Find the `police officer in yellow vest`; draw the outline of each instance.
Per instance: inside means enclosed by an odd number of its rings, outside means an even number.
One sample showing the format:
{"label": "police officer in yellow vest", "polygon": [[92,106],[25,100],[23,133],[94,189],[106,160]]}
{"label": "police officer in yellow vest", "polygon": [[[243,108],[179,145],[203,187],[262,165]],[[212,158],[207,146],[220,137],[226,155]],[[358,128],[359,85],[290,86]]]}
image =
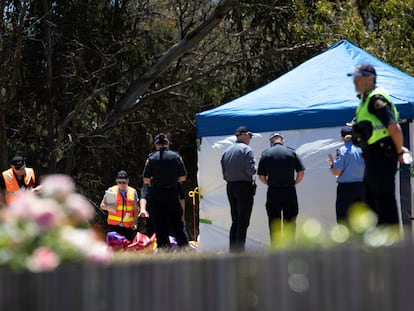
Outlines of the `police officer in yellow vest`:
{"label": "police officer in yellow vest", "polygon": [[128,185],[129,181],[128,175],[126,171],[122,170],[117,173],[116,180],[117,184],[107,189],[100,205],[101,209],[108,211],[108,216],[107,221],[108,227],[108,231],[114,231],[122,235],[130,241],[133,241],[137,225],[138,217],[149,217],[148,213],[145,208],[140,209],[138,204],[139,200],[136,189]]}
{"label": "police officer in yellow vest", "polygon": [[2,172],[2,177],[0,180],[0,205],[3,206],[10,204],[16,197],[20,193],[24,191],[29,190],[33,191],[37,185],[37,182],[34,170],[35,169],[26,167],[26,162],[24,158],[20,155],[16,155],[11,159],[10,164],[10,168]]}
{"label": "police officer in yellow vest", "polygon": [[398,212],[395,194],[395,174],[397,170],[398,162],[402,162],[403,146],[403,138],[401,128],[398,122],[398,112],[390,97],[383,89],[376,86],[376,80],[377,74],[375,68],[370,64],[359,64],[353,73],[349,73],[348,76],[352,76],[357,94],[360,99],[356,112],[355,124],[353,126],[353,140],[354,144],[362,148],[365,164],[364,181],[364,199],[367,204],[378,215],[378,225],[383,225],[398,224]]}

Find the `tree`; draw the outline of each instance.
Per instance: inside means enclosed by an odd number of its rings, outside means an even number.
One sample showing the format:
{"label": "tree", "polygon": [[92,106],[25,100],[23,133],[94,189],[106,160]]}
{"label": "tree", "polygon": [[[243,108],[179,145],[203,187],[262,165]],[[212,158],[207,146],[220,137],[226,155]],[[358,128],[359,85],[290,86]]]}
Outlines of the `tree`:
{"label": "tree", "polygon": [[203,0],[64,0],[20,1],[2,0],[0,4],[2,11],[0,52],[3,62],[0,78],[0,139],[3,143],[2,166],[7,166],[6,160],[10,154],[22,153],[41,175],[61,171],[74,177],[80,190],[94,202],[99,202],[105,188],[112,183],[117,169],[127,169],[133,186],[140,187],[142,166],[147,155],[153,149],[152,136],[159,132],[171,132],[174,149],[178,149],[183,156],[189,171],[189,179],[186,191],[196,187],[197,159],[196,132],[194,117],[197,112],[212,108],[254,89],[274,79],[313,56],[336,41],[346,38],[406,72],[413,72],[409,52],[412,48],[413,1],[384,1],[244,0],[207,1]]}

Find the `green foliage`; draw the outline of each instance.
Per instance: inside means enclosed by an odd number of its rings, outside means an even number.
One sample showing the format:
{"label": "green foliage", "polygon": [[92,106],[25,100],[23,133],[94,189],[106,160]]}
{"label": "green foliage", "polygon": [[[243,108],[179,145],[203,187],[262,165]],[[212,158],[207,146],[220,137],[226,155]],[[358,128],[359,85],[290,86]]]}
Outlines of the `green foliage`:
{"label": "green foliage", "polygon": [[[131,174],[131,184],[138,189],[141,185],[141,173],[147,154],[153,150],[152,138],[158,131],[169,132],[173,140],[173,149],[180,151],[189,171],[186,192],[196,187],[197,161],[195,114],[228,101],[273,80],[341,39],[347,39],[394,66],[410,74],[414,73],[411,57],[413,46],[413,0],[403,1],[243,0],[193,49],[187,51],[154,82],[140,99],[138,109],[117,121],[115,126],[100,131],[99,126],[104,123],[109,113],[137,78],[148,72],[160,57],[209,17],[217,5],[215,1],[181,0],[112,1],[108,0],[16,1],[3,1],[0,54],[3,61],[0,73],[0,100],[2,117],[0,141],[5,148],[0,157],[4,169],[7,165],[7,159],[18,153],[25,155],[39,175],[62,172],[73,176],[80,191],[98,205],[106,187],[112,184],[117,170],[124,169]],[[188,228],[192,225],[192,214],[187,214]]]}
{"label": "green foliage", "polygon": [[397,225],[385,226],[377,226],[377,218],[375,213],[364,204],[360,203],[356,203],[350,208],[349,217],[347,222],[339,224],[331,228],[324,228],[318,220],[311,218],[299,218],[297,228],[293,223],[284,224],[282,228],[276,225],[272,227],[272,242],[271,249],[277,251],[295,248],[326,248],[333,247],[344,244],[354,244],[369,247],[375,247],[390,246],[396,244],[404,239],[404,234]]}

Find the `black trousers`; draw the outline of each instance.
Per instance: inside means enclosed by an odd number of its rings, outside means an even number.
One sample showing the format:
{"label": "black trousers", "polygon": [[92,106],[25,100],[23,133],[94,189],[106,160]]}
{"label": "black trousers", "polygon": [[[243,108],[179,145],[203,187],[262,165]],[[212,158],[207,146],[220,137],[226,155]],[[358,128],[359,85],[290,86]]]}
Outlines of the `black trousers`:
{"label": "black trousers", "polygon": [[395,193],[395,175],[397,170],[398,160],[397,155],[387,155],[380,150],[375,151],[373,150],[368,153],[364,153],[365,164],[364,181],[364,193],[365,201],[370,208],[377,214],[378,220],[378,225],[398,224],[398,210]]}
{"label": "black trousers", "polygon": [[230,234],[229,238],[230,242],[230,251],[234,251],[236,252],[245,250],[245,243],[254,200],[254,191],[252,182],[228,182],[226,190],[230,206],[232,223],[230,230]]}
{"label": "black trousers", "polygon": [[179,199],[177,191],[175,188],[168,189],[156,188],[151,189],[149,200],[149,211],[157,240],[157,247],[162,248],[167,248],[170,246],[169,235],[170,231],[174,235],[179,246],[184,246],[188,245],[188,238],[182,218],[183,212]]}
{"label": "black trousers", "polygon": [[282,220],[284,224],[289,224],[294,234],[296,230],[296,218],[298,214],[298,203],[296,189],[294,185],[287,186],[268,187],[267,195],[266,208],[269,224],[269,228],[272,245],[274,242],[274,236],[273,231],[282,229]]}
{"label": "black trousers", "polygon": [[363,182],[351,182],[349,183],[338,183],[337,187],[336,206],[336,214],[337,222],[340,223],[346,222],[349,215],[348,214],[349,209],[352,204],[358,202],[364,202],[364,189]]}

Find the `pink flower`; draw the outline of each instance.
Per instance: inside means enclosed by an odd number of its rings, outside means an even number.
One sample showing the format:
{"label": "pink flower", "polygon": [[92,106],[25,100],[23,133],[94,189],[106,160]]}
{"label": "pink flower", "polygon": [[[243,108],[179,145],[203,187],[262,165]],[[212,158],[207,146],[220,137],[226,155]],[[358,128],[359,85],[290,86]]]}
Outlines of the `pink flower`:
{"label": "pink flower", "polygon": [[53,174],[45,177],[42,181],[42,186],[40,191],[43,196],[52,197],[59,201],[59,202],[63,202],[67,196],[75,191],[75,185],[72,178],[68,175],[62,174]]}
{"label": "pink flower", "polygon": [[91,219],[92,219],[94,215],[94,211],[91,204],[85,197],[77,193],[73,193],[66,197],[65,203],[68,209],[69,215],[75,222],[86,222]]}
{"label": "pink flower", "polygon": [[90,246],[86,254],[87,259],[93,263],[103,265],[111,263],[112,257],[111,255],[112,253],[110,248],[109,250],[106,244],[99,241],[94,241]]}
{"label": "pink flower", "polygon": [[32,212],[32,216],[35,223],[39,226],[40,230],[44,231],[48,231],[52,229],[56,228],[60,225],[65,222],[66,216],[62,209],[56,201],[52,199],[46,198],[47,199],[38,200],[35,202],[33,202]]}
{"label": "pink flower", "polygon": [[18,219],[26,219],[31,220],[33,217],[34,213],[33,206],[34,206],[36,201],[39,200],[33,193],[26,191],[27,192],[23,192],[18,196],[9,204],[8,208],[13,216]]}
{"label": "pink flower", "polygon": [[34,272],[49,271],[54,270],[60,263],[60,259],[57,254],[47,247],[39,247],[34,250],[32,254],[27,260],[27,265],[28,269]]}

